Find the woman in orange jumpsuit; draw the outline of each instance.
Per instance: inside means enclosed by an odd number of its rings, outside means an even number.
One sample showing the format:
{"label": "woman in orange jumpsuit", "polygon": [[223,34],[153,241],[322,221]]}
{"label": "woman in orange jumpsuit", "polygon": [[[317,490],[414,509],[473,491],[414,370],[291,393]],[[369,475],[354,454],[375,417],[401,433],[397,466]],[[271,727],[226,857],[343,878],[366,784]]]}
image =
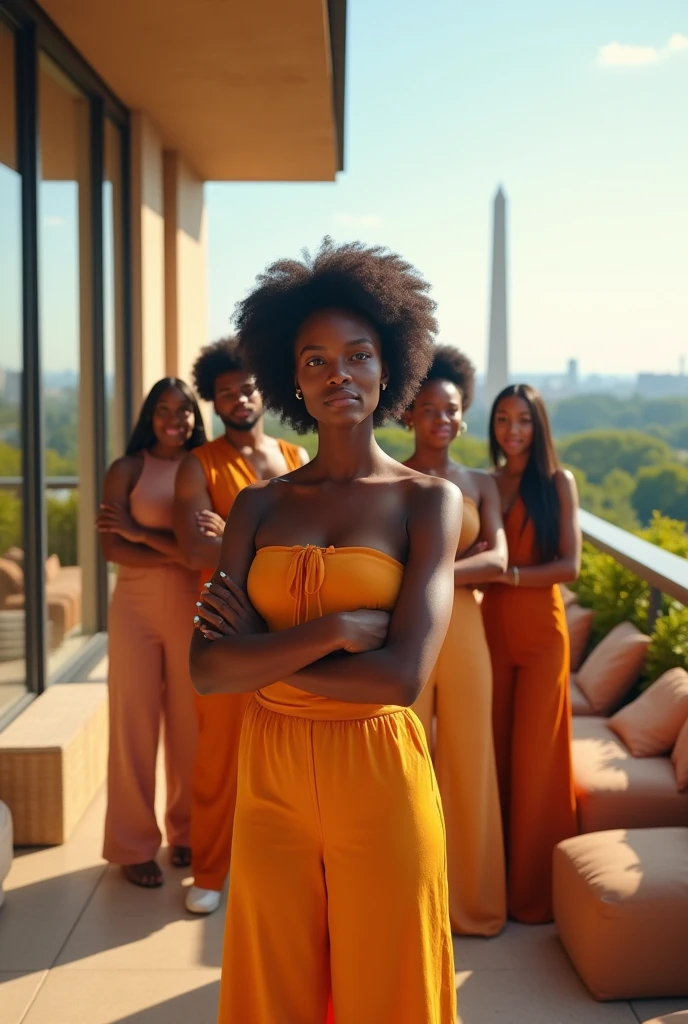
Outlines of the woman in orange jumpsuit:
{"label": "woman in orange jumpsuit", "polygon": [[431,677],[413,708],[424,726],[442,798],[447,834],[450,919],[455,934],[493,936],[503,928],[506,916],[506,890],[503,836],[492,732],[492,669],[480,611],[474,588],[499,576],[507,566],[507,550],[498,492],[493,479],[483,471],[466,469],[450,457],[450,446],[463,426],[463,415],[473,399],[475,369],[468,359],[454,345],[436,347],[431,369],[404,421],[415,433],[415,451],[405,464],[416,470],[451,481],[461,488],[464,500],[463,522],[454,573],[455,588],[451,624]]}
{"label": "woman in orange jumpsuit", "polygon": [[325,1024],[330,1001],[335,1024],[455,1024],[455,986],[447,891],[445,836],[440,799],[422,728],[410,710],[437,658],[451,616],[454,560],[461,523],[461,492],[451,483],[416,473],[387,456],[376,443],[372,426],[407,409],[430,364],[435,320],[425,281],[397,255],[356,243],[337,247],[327,239],[313,258],[275,263],[262,275],[255,290],[238,306],[239,337],[265,402],[300,430],[317,427],[320,448],[313,462],[273,482],[252,484],[236,497],[225,531],[219,569],[204,596],[191,651],[192,679],[200,692],[254,692],[242,733],[219,1013],[223,1024]]}
{"label": "woman in orange jumpsuit", "polygon": [[573,475],[558,466],[545,407],[540,395],[526,384],[507,387],[493,404],[490,422],[490,446],[495,478],[500,495],[509,551],[509,567],[500,579],[489,584],[482,606],[493,669],[493,727],[507,857],[508,907],[511,917],[528,924],[552,920],[552,858],[555,845],[577,833],[575,800],[570,748],[569,647],[565,615],[558,584],[575,580],[580,568],[581,538],[577,517],[577,493]]}
{"label": "woman in orange jumpsuit", "polygon": [[103,858],[122,866],[125,876],[133,883],[150,889],[162,885],[162,872],[155,858],[162,840],[154,808],[157,750],[163,725],[167,784],[166,830],[174,867],[189,866],[191,784],[197,737],[193,694],[186,656],[198,580],[197,573],[188,568],[171,528],[176,473],[187,452],[206,442],[202,418],[192,391],[183,381],[175,378],[160,380],[147,397],[124,456],[113,463],[106,476],[103,499],[97,523],[105,559],[120,566],[109,612],[109,734],[108,795]]}

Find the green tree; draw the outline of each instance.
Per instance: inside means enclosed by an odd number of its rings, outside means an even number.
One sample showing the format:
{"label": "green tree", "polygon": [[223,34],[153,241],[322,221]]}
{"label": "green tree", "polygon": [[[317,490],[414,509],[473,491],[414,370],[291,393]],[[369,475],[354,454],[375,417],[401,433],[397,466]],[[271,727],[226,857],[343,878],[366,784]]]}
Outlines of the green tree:
{"label": "green tree", "polygon": [[641,417],[641,426],[645,428],[651,425],[656,425],[670,428],[677,423],[681,422],[685,423],[688,419],[688,398],[676,396],[667,398],[644,400],[639,406]]}
{"label": "green tree", "polygon": [[479,440],[470,433],[459,436],[451,445],[450,454],[454,459],[466,467],[486,469],[490,466],[488,446],[487,442]]}
{"label": "green tree", "polygon": [[606,395],[591,394],[576,396],[560,400],[552,406],[551,413],[552,428],[556,436],[579,433],[588,430],[616,426],[618,412],[619,400]]}
{"label": "green tree", "polygon": [[583,509],[629,531],[636,531],[640,525],[635,513],[631,500],[635,485],[633,478],[623,470],[612,470],[604,479],[601,484],[591,484],[583,471],[575,467],[567,467],[572,471],[576,479],[580,504]]}
{"label": "green tree", "polygon": [[684,520],[688,519],[688,468],[677,463],[643,468],[639,470],[632,501],[638,516],[643,523],[648,523],[655,511],[670,518]]}
{"label": "green tree", "polygon": [[401,462],[409,458],[414,449],[414,440],[413,433],[397,426],[387,426],[376,429],[376,438],[381,447],[387,454]]}
{"label": "green tree", "polygon": [[22,466],[21,453],[19,449],[4,442],[0,442],[0,477],[18,477],[22,475]]}
{"label": "green tree", "polygon": [[682,422],[674,424],[666,430],[666,440],[673,448],[684,451],[688,451],[688,418]]}
{"label": "green tree", "polygon": [[678,667],[688,670],[688,608],[677,605],[658,618],[648,650],[646,665],[646,674],[649,681],[653,681],[671,668]]}
{"label": "green tree", "polygon": [[78,516],[78,492],[71,492],[66,500],[49,495],[46,502],[47,508],[47,518],[48,552],[57,553],[62,565],[69,566],[78,564],[77,536]]}
{"label": "green tree", "polygon": [[22,530],[22,507],[21,500],[11,491],[0,490],[0,557],[12,546],[21,546]]}
{"label": "green tree", "polygon": [[634,477],[641,467],[672,462],[672,452],[665,442],[636,430],[596,430],[566,438],[558,443],[558,451],[563,462],[584,471],[592,483],[601,484],[605,477],[615,469],[621,469]]}

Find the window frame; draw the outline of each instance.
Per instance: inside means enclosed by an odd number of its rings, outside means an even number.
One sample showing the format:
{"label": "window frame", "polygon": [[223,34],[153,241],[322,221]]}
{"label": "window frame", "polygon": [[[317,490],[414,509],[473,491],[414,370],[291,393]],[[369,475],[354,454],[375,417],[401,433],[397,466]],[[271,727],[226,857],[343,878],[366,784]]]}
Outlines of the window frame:
{"label": "window frame", "polygon": [[[132,363],[130,171],[130,113],[34,0],[3,0],[0,17],[14,35],[18,166],[21,177],[22,269],[22,384],[21,397],[23,530],[26,631],[26,694],[0,716],[0,730],[51,683],[72,679],[87,670],[105,652],[108,602],[107,569],[94,531],[95,556],[93,560],[97,600],[96,632],[76,656],[58,671],[49,673],[47,653],[45,574],[47,543],[45,444],[39,305],[39,244],[38,197],[41,178],[38,95],[39,57],[44,52],[82,91],[89,99],[89,159],[91,194],[90,240],[93,263],[91,290],[93,357],[92,393],[94,456],[91,466],[96,495],[100,496],[106,471],[106,420],[103,222],[103,184],[105,169],[105,121],[109,118],[121,133],[122,241],[119,270],[122,275],[123,328],[121,353],[124,376],[121,386],[123,423],[131,423]],[[96,510],[83,509],[82,515],[96,514]]]}

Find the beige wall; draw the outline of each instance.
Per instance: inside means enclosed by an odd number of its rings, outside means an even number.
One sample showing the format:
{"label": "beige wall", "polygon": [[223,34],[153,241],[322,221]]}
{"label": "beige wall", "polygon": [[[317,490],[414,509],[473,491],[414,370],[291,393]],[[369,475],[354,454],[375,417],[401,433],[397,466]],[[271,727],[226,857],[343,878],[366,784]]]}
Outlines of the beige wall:
{"label": "beige wall", "polygon": [[163,376],[179,376],[191,384],[191,368],[200,348],[207,340],[207,231],[203,181],[177,152],[163,152],[160,135],[147,115],[138,111],[132,118],[132,289],[133,339],[133,416],[137,415],[141,403],[151,386]]}
{"label": "beige wall", "polygon": [[134,112],[131,119],[132,283],[132,359],[133,380],[132,413],[136,420],[142,400],[155,382],[166,374],[165,328],[165,253],[163,155],[161,139],[154,125],[143,112]]}
{"label": "beige wall", "polygon": [[179,376],[191,384],[191,368],[200,348],[207,340],[207,229],[203,182],[177,152],[166,152],[164,158],[165,206],[166,363],[168,374]]}

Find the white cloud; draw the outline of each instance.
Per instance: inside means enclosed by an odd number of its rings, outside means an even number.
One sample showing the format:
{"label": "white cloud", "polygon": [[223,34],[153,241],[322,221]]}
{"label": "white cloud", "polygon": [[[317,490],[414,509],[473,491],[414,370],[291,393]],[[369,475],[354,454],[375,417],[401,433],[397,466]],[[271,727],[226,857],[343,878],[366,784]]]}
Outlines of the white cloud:
{"label": "white cloud", "polygon": [[57,216],[49,216],[44,217],[44,226],[48,228],[57,228],[65,226],[67,222],[64,218]]}
{"label": "white cloud", "polygon": [[672,35],[667,44],[667,50],[672,53],[681,51],[688,50],[688,36],[677,33]]}
{"label": "white cloud", "polygon": [[625,44],[614,41],[601,47],[598,52],[597,59],[598,65],[604,67],[636,67],[654,65],[682,51],[688,51],[688,37],[680,33],[674,33],[662,48],[652,46]]}
{"label": "white cloud", "polygon": [[347,226],[368,227],[378,226],[382,224],[382,218],[375,215],[356,215],[346,212],[339,212],[334,215],[334,220],[339,224]]}

